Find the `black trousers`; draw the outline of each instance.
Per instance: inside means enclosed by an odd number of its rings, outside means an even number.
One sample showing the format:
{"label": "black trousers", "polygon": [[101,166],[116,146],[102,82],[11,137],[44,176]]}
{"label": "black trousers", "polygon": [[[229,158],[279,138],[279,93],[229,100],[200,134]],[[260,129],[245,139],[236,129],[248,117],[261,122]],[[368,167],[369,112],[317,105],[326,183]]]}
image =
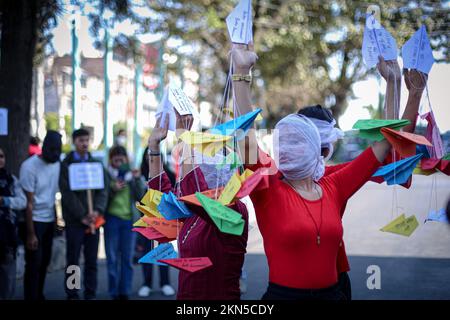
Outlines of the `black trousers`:
{"label": "black trousers", "polygon": [[352,300],[351,287],[351,282],[347,272],[344,272],[340,273],[338,279],[338,283],[341,291],[345,296],[347,301],[348,300]]}
{"label": "black trousers", "polygon": [[[84,275],[83,279],[84,291],[84,298],[88,300],[96,298],[97,280],[97,260],[99,240],[99,230],[94,234],[86,233],[86,227],[78,226],[66,226],[65,230],[66,236],[66,253],[67,267],[72,266],[79,266],[80,255],[83,247],[84,263]],[[67,285],[67,279],[71,274],[66,272],[66,276],[64,286],[68,299],[79,299],[78,293],[80,289],[69,289]]]}
{"label": "black trousers", "polygon": [[345,296],[340,289],[338,283],[330,287],[322,289],[300,289],[287,287],[268,282],[269,284],[266,293],[263,295],[262,300],[332,300],[336,301],[341,300],[346,300]]}
{"label": "black trousers", "polygon": [[[152,285],[153,271],[153,264],[144,263],[142,264],[144,279],[144,285],[150,287],[151,289]],[[159,267],[160,277],[160,285],[161,287],[165,285],[169,284],[169,267],[167,266],[157,266]],[[143,254],[144,255],[148,252],[153,249],[153,243],[154,241],[146,239],[144,239],[143,242],[145,250]]]}
{"label": "black trousers", "polygon": [[34,228],[36,236],[38,240],[38,246],[37,250],[28,250],[25,244],[25,263],[24,286],[24,296],[25,300],[46,300],[43,292],[47,270],[51,258],[54,229],[54,222],[47,223],[41,222],[34,222]]}

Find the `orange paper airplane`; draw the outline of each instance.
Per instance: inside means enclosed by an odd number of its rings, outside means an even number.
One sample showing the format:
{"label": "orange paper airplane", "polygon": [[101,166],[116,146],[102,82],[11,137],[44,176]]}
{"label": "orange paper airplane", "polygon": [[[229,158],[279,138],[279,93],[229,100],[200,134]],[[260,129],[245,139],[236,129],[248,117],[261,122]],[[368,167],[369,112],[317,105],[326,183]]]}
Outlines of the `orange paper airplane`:
{"label": "orange paper airplane", "polygon": [[384,127],[381,128],[381,132],[385,138],[389,141],[395,150],[403,157],[410,157],[416,155],[416,144],[422,145],[431,146],[433,145],[423,136],[401,131],[396,131],[389,128]]}

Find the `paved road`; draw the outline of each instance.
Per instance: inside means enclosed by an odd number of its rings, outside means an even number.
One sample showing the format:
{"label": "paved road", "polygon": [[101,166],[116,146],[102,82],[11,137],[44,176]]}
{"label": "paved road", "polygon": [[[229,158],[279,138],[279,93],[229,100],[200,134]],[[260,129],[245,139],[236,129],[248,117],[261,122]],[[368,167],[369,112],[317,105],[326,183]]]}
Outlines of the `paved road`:
{"label": "paved road", "polygon": [[[345,233],[344,237],[352,269],[350,273],[354,299],[450,299],[450,226],[442,223],[430,222],[423,222],[430,209],[441,208],[450,196],[450,179],[442,174],[437,174],[430,177],[414,176],[413,186],[408,190],[398,186],[394,187],[369,183],[350,200],[343,220]],[[246,299],[259,299],[266,289],[268,272],[262,241],[254,215],[250,215],[251,224],[245,268],[248,275],[248,292],[241,298]],[[397,215],[402,213],[416,215],[420,225],[409,238],[378,231]],[[58,270],[49,274],[46,290],[47,299],[64,299],[63,282],[63,271]],[[369,265],[378,265],[381,271],[381,290],[368,290],[366,284],[368,275],[366,271]],[[98,299],[108,299],[105,260],[100,259]],[[137,292],[142,281],[142,274],[139,266],[135,266],[134,292]],[[155,290],[150,299],[168,299]],[[22,281],[18,281],[17,298],[22,298]],[[171,277],[176,288],[177,271],[172,269]],[[101,248],[99,257],[105,257]],[[132,298],[138,298],[135,293]]]}

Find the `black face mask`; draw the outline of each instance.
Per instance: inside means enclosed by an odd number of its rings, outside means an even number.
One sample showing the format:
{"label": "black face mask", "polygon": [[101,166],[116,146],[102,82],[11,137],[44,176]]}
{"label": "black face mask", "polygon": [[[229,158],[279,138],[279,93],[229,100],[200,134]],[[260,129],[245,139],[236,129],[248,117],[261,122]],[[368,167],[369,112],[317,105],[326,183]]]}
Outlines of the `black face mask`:
{"label": "black face mask", "polygon": [[48,131],[43,143],[42,153],[42,157],[46,162],[50,163],[54,163],[58,161],[59,161],[61,153],[62,144],[61,140],[61,136],[58,132],[54,131]]}

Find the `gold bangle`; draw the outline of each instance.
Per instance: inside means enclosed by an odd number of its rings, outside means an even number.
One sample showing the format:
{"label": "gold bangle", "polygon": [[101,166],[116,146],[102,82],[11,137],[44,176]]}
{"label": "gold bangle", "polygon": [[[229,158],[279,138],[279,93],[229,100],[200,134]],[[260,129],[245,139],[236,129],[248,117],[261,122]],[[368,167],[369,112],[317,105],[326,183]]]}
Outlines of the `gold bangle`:
{"label": "gold bangle", "polygon": [[240,81],[251,82],[252,80],[252,75],[249,74],[245,75],[241,74],[233,74],[232,77],[232,81]]}

